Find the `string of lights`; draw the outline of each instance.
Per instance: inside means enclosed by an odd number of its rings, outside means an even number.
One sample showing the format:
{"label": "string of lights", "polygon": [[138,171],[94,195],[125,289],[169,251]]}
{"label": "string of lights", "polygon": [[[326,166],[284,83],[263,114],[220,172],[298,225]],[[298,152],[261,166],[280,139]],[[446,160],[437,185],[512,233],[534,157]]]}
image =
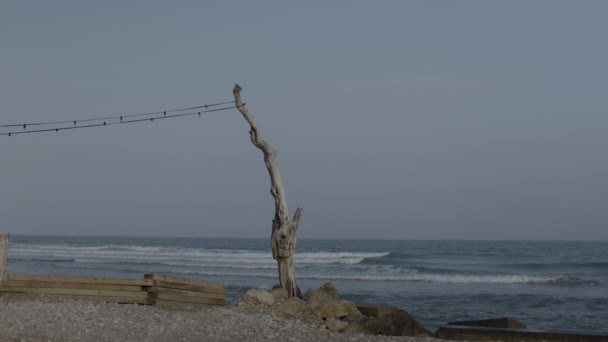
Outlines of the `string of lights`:
{"label": "string of lights", "polygon": [[198,106],[168,110],[153,112],[133,114],[119,115],[92,118],[73,120],[54,121],[44,122],[36,122],[26,123],[12,124],[0,125],[0,127],[4,128],[13,127],[23,127],[24,129],[28,126],[53,125],[71,123],[75,125],[79,122],[86,122],[107,120],[118,119],[123,120],[124,118],[144,116],[154,115],[161,114],[165,115],[168,113],[177,112],[196,109],[214,107],[233,103],[236,101],[227,101],[229,102],[224,102]]}
{"label": "string of lights", "polygon": [[[76,120],[69,120],[42,122],[37,122],[18,124],[4,125],[0,125],[3,128],[12,128],[21,127],[24,129],[19,131],[15,130],[7,132],[0,133],[0,136],[10,136],[24,134],[38,133],[78,129],[110,126],[124,124],[139,123],[190,116],[200,116],[204,113],[217,112],[237,108],[235,105],[229,106],[224,105],[234,103],[234,101],[206,105],[162,111],[145,113],[101,117]],[[29,126],[49,126],[51,125],[56,126],[51,128],[27,129]],[[203,110],[181,113],[185,111],[193,109],[201,109]],[[218,109],[213,107],[223,106]],[[65,124],[71,124],[67,127]],[[144,118],[140,117],[147,116]]]}

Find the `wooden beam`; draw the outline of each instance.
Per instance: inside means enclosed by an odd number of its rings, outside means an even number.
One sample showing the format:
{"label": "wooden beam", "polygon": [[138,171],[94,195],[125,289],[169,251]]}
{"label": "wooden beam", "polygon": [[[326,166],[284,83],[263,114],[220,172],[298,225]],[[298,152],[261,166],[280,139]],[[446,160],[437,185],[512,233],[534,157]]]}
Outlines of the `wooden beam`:
{"label": "wooden beam", "polygon": [[138,291],[114,291],[98,290],[76,289],[49,288],[27,287],[20,287],[6,286],[2,285],[0,288],[0,293],[23,293],[46,294],[76,295],[85,296],[94,296],[117,297],[146,298],[148,292]]}
{"label": "wooden beam", "polygon": [[149,292],[158,293],[167,293],[184,296],[185,298],[192,297],[212,298],[219,299],[224,299],[224,294],[218,293],[213,293],[193,291],[170,288],[160,287],[155,286],[150,288]]}
{"label": "wooden beam", "polygon": [[87,277],[56,276],[36,275],[26,275],[10,274],[6,276],[8,280],[38,281],[57,282],[86,283],[91,284],[104,284],[127,285],[151,286],[155,283],[152,280],[144,279],[109,278]]}
{"label": "wooden beam", "polygon": [[166,300],[155,300],[152,302],[148,302],[149,305],[157,306],[163,308],[175,309],[184,310],[198,310],[218,306],[213,304],[191,303],[182,302]]}
{"label": "wooden beam", "polygon": [[206,281],[184,278],[163,275],[155,274],[145,274],[144,277],[146,280],[150,280],[168,282],[179,283],[198,286],[204,287],[210,289],[217,289],[218,292],[225,291],[227,292],[224,287],[222,283],[215,283]]}
{"label": "wooden beam", "polygon": [[147,304],[146,298],[121,297],[103,296],[91,296],[75,295],[53,294],[44,294],[22,293],[0,293],[0,298],[22,300],[58,300],[56,301],[74,300],[94,302],[107,302],[111,303],[134,304]]}
{"label": "wooden beam", "polygon": [[215,286],[211,287],[207,286],[193,285],[173,282],[157,281],[155,283],[155,287],[159,287],[176,289],[193,291],[197,292],[212,293],[216,293],[224,295],[228,292],[226,289],[217,287]]}
{"label": "wooden beam", "polygon": [[11,280],[5,280],[0,283],[0,290],[2,286],[19,287],[42,288],[51,288],[74,289],[97,290],[124,291],[143,291],[149,287],[142,287],[144,286],[134,285],[101,284],[91,283],[58,282],[43,281]]}
{"label": "wooden beam", "polygon": [[224,299],[196,297],[185,297],[179,294],[165,293],[150,293],[150,296],[148,298],[159,300],[168,300],[187,303],[209,304],[216,305],[224,305],[225,301]]}

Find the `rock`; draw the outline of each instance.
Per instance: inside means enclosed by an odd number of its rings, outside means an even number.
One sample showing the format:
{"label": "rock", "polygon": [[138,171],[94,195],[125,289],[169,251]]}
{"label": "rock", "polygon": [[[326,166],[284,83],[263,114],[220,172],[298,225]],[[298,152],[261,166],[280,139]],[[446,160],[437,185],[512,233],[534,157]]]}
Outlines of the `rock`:
{"label": "rock", "polygon": [[275,300],[283,300],[288,298],[288,295],[287,290],[279,287],[276,287],[269,291],[273,296]]}
{"label": "rock", "polygon": [[346,322],[348,323],[352,323],[357,321],[361,319],[362,315],[361,313],[356,313],[358,314],[351,314],[347,316],[341,318],[341,320]]}
{"label": "rock", "polygon": [[326,283],[317,290],[315,291],[309,291],[306,296],[307,302],[310,305],[314,307],[323,305],[328,303],[337,301],[339,297],[338,291],[334,285],[330,283]]}
{"label": "rock", "polygon": [[362,333],[372,335],[403,336],[408,336],[425,335],[432,336],[432,333],[419,323],[415,318],[405,311],[394,307],[384,306],[357,305],[357,309],[366,317],[351,323],[343,332]]}
{"label": "rock", "polygon": [[325,304],[320,307],[316,310],[317,315],[322,319],[339,318],[345,317],[351,315],[357,315],[362,316],[355,304],[349,301],[345,300],[341,300],[326,304]]}
{"label": "rock", "polygon": [[349,325],[348,323],[341,320],[333,319],[329,319],[326,321],[326,325],[329,330],[336,332],[343,330],[345,328]]}
{"label": "rock", "polygon": [[243,302],[246,303],[255,304],[272,305],[274,302],[274,296],[268,291],[260,289],[250,289],[243,295],[236,300],[235,303],[239,304]]}
{"label": "rock", "polygon": [[302,300],[296,297],[291,297],[282,302],[277,308],[277,311],[285,315],[291,316],[295,316],[307,309],[306,303]]}

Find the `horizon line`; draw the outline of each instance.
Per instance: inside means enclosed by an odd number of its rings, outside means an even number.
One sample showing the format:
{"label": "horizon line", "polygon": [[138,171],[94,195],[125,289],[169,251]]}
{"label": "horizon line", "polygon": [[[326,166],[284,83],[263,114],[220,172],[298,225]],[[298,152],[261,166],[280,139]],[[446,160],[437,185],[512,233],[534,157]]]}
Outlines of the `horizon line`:
{"label": "horizon line", "polygon": [[[509,242],[608,242],[608,239],[578,240],[552,239],[466,239],[450,238],[446,239],[430,238],[360,238],[356,237],[352,238],[337,238],[315,237],[302,237],[297,240],[327,240],[350,241],[438,241],[477,241],[481,242],[485,241],[490,242],[500,241]],[[12,236],[63,237],[92,238],[128,238],[181,239],[223,239],[246,240],[270,240],[270,238],[260,237],[245,237],[199,236],[170,236],[154,235],[150,236],[140,235],[81,235],[59,234],[14,234],[8,233]]]}

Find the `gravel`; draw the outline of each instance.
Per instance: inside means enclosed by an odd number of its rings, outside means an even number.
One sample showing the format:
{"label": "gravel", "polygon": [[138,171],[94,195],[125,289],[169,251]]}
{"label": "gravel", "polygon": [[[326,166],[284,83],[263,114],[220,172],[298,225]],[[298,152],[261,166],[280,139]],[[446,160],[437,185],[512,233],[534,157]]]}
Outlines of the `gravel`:
{"label": "gravel", "polygon": [[428,337],[392,337],[334,333],[320,330],[318,323],[310,320],[286,319],[276,316],[271,310],[258,306],[229,306],[189,311],[169,310],[150,306],[74,301],[59,302],[46,300],[29,301],[0,299],[0,341],[198,341],[412,341],[421,342],[442,341]]}

